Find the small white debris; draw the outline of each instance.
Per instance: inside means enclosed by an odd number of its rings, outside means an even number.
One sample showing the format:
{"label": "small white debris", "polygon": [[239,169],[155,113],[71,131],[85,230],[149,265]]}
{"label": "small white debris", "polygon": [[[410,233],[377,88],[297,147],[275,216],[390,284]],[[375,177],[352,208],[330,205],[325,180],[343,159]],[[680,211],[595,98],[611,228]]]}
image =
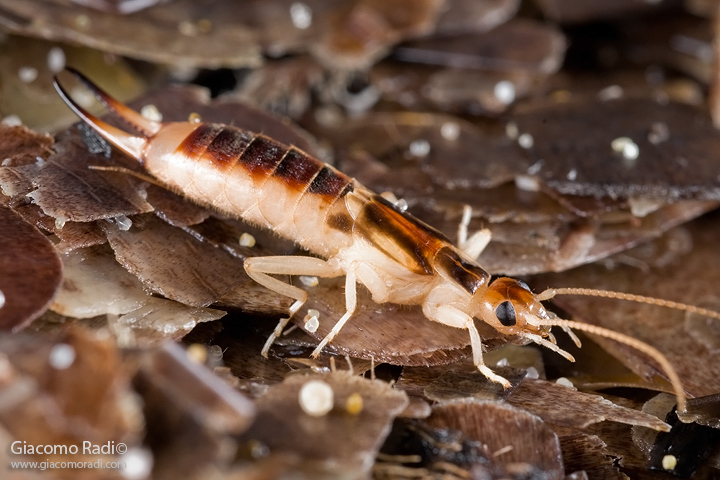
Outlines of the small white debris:
{"label": "small white debris", "polygon": [[6,299],[6,298],[3,292],[0,289],[0,308],[1,308],[5,305]]}
{"label": "small white debris", "polygon": [[570,388],[574,389],[575,387],[573,383],[568,379],[565,377],[558,377],[560,378],[556,379],[556,384],[564,386]]}
{"label": "small white debris", "polygon": [[293,25],[297,28],[302,30],[306,29],[310,27],[312,23],[312,10],[309,6],[304,3],[300,2],[296,2],[290,5],[290,14]]}
{"label": "small white debris", "polygon": [[431,147],[430,143],[426,140],[416,140],[411,143],[409,147],[409,151],[412,156],[419,157],[425,157],[430,153]]}
{"label": "small white debris", "polygon": [[539,181],[536,177],[529,175],[517,175],[515,178],[515,184],[518,189],[526,191],[535,192],[540,191],[541,186]]}
{"label": "small white debris", "polygon": [[125,467],[119,470],[122,477],[128,480],[139,480],[148,478],[152,470],[153,464],[153,457],[151,452],[147,449],[135,448],[131,448],[121,456],[121,460]]}
{"label": "small white debris", "polygon": [[255,459],[263,458],[269,456],[270,450],[268,446],[261,442],[253,439],[248,442],[249,451],[252,458]]}
{"label": "small white debris", "polygon": [[46,161],[45,160],[45,159],[40,156],[36,156],[36,158],[35,165],[38,167],[43,167]]}
{"label": "small white debris", "polygon": [[132,224],[132,220],[126,216],[124,215],[120,215],[114,218],[119,230],[123,231],[127,231],[131,228]]}
{"label": "small white debris", "polygon": [[48,361],[51,367],[58,370],[63,370],[71,366],[75,360],[76,356],[76,352],[72,346],[64,343],[60,343],[55,345],[54,345],[50,351]]}
{"label": "small white debris", "polygon": [[508,122],[505,127],[505,131],[506,135],[509,139],[515,140],[518,138],[519,134],[519,129],[516,123],[514,122]]}
{"label": "small white debris", "polygon": [[88,90],[81,87],[76,87],[72,89],[70,96],[82,107],[88,108],[92,107],[95,103],[95,97]]}
{"label": "small white debris", "polygon": [[65,69],[66,63],[66,56],[64,50],[58,46],[52,48],[48,51],[47,58],[47,65],[50,72],[54,73],[58,73]]}
{"label": "small white debris", "polygon": [[74,20],[75,25],[79,28],[79,29],[84,30],[90,27],[91,23],[91,21],[90,17],[84,14],[79,14],[81,15],[76,16]]}
{"label": "small white debris", "polygon": [[309,309],[304,319],[304,326],[307,331],[311,333],[316,332],[319,325],[319,316],[320,314],[318,310],[313,309]]}
{"label": "small white debris", "polygon": [[628,204],[630,208],[632,214],[636,217],[642,218],[656,211],[666,204],[665,202],[649,199],[630,197],[628,200]]}
{"label": "small white debris", "polygon": [[19,116],[14,114],[12,114],[3,118],[1,122],[3,125],[11,127],[20,126],[23,124],[23,123]]}
{"label": "small white debris", "polygon": [[611,85],[601,90],[597,95],[598,100],[603,101],[607,101],[622,98],[624,92],[622,87],[618,85]]}
{"label": "small white debris", "polygon": [[510,364],[507,358],[503,357],[505,358],[500,359],[496,364],[496,367],[505,367],[510,366]]}
{"label": "small white debris", "polygon": [[531,134],[525,133],[522,134],[518,136],[518,143],[521,147],[525,149],[529,149],[533,147],[534,143],[534,139]]}
{"label": "small white debris", "polygon": [[55,218],[55,228],[59,230],[61,230],[64,226],[68,219],[62,216],[59,216]]}
{"label": "small white debris", "polygon": [[529,175],[537,175],[541,170],[544,164],[544,160],[538,160],[538,161],[529,167],[528,166],[527,173]]}
{"label": "small white debris", "polygon": [[38,75],[38,71],[36,68],[32,67],[25,66],[18,69],[18,76],[22,83],[31,83],[37,79]]}
{"label": "small white debris", "polygon": [[495,97],[502,103],[506,105],[511,104],[515,100],[516,96],[516,90],[514,85],[511,81],[504,80],[495,84],[493,92]]}
{"label": "small white debris", "polygon": [[149,120],[157,122],[162,122],[163,118],[162,114],[154,104],[147,104],[141,108],[140,112],[143,117]]}
{"label": "small white debris", "polygon": [[247,247],[251,248],[255,246],[256,242],[256,240],[254,236],[246,232],[247,233],[244,233],[240,236],[239,241],[240,246]]}
{"label": "small white debris", "polygon": [[442,137],[446,140],[451,141],[455,141],[459,138],[460,132],[460,127],[458,123],[454,122],[445,122],[441,127],[440,133]]}
{"label": "small white debris", "polygon": [[318,277],[314,276],[310,276],[301,275],[299,278],[300,282],[307,287],[316,287],[319,283]]}
{"label": "small white debris", "polygon": [[408,208],[409,206],[406,200],[401,198],[402,199],[397,200],[394,205],[397,210],[401,212],[405,212]]}
{"label": "small white debris", "polygon": [[575,181],[577,178],[577,169],[571,169],[567,174],[566,176],[567,180],[571,181]]}
{"label": "small white debris", "polygon": [[665,455],[662,459],[662,468],[669,471],[674,469],[677,465],[677,457],[673,456],[675,455]]}
{"label": "small white debris", "polygon": [[622,155],[624,159],[629,160],[634,160],[638,158],[639,154],[639,149],[638,145],[633,142],[633,140],[628,137],[618,137],[611,142],[611,147],[613,151],[617,153]]}
{"label": "small white debris", "polygon": [[317,417],[324,416],[332,410],[334,402],[334,393],[332,387],[324,381],[318,380],[311,380],[304,384],[300,390],[299,395],[299,405],[306,414]]}
{"label": "small white debris", "polygon": [[178,30],[181,34],[185,36],[192,37],[196,36],[199,32],[196,24],[188,20],[184,20],[179,22],[177,26]]}
{"label": "small white debris", "polygon": [[654,145],[659,144],[668,140],[670,136],[669,127],[663,122],[656,122],[652,124],[650,132],[648,134],[648,140]]}
{"label": "small white debris", "polygon": [[538,370],[534,367],[533,368],[532,366],[527,368],[526,372],[526,377],[524,378],[535,379],[539,379],[539,374]]}

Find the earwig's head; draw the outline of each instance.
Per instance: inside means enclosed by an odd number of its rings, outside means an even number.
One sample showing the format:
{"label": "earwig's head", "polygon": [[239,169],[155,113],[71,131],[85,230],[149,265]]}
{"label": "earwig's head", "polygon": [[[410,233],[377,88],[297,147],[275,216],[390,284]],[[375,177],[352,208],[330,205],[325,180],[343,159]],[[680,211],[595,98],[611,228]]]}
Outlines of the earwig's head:
{"label": "earwig's head", "polygon": [[494,280],[487,289],[475,295],[473,302],[474,316],[482,320],[503,334],[510,335],[525,333],[529,333],[546,336],[551,327],[538,325],[533,319],[547,319],[548,315],[541,303],[525,284],[514,279],[503,277]]}

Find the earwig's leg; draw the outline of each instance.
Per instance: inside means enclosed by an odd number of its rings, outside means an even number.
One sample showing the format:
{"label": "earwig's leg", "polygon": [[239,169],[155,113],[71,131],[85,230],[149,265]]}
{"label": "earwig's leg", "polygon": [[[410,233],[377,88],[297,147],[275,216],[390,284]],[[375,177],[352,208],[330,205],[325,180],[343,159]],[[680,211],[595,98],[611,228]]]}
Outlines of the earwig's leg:
{"label": "earwig's leg", "polygon": [[463,214],[460,222],[458,228],[458,245],[462,248],[466,244],[468,236],[468,227],[470,223],[472,216],[472,207],[466,204],[463,208]]}
{"label": "earwig's leg", "polygon": [[349,270],[346,275],[345,293],[346,305],[346,313],[338,321],[330,332],[320,343],[311,354],[311,357],[316,358],[325,346],[334,339],[354,312],[357,304],[356,287],[356,283],[357,279],[355,270]]}
{"label": "earwig's leg", "polygon": [[491,381],[500,384],[506,389],[511,387],[510,381],[496,374],[488,367],[484,363],[482,352],[482,341],[474,322],[473,318],[457,308],[451,306],[439,304],[425,303],[423,306],[423,310],[426,316],[430,319],[449,326],[468,330],[470,335],[473,358],[473,363],[483,375]]}
{"label": "earwig's leg", "polygon": [[302,289],[289,284],[270,276],[270,274],[301,275],[307,275],[323,277],[335,277],[345,274],[343,270],[339,267],[317,258],[300,256],[269,256],[267,257],[253,257],[245,259],[244,266],[247,274],[258,283],[273,291],[296,300],[289,308],[289,314],[287,318],[282,318],[271,335],[266,342],[261,352],[263,356],[267,357],[269,349],[277,337],[281,335],[282,331],[289,321],[307,300],[307,293]]}
{"label": "earwig's leg", "polygon": [[458,247],[471,258],[476,259],[487,246],[491,239],[491,233],[489,229],[483,229],[476,232],[468,238],[468,228],[472,215],[472,209],[469,205],[465,205],[463,211],[463,215],[458,228]]}

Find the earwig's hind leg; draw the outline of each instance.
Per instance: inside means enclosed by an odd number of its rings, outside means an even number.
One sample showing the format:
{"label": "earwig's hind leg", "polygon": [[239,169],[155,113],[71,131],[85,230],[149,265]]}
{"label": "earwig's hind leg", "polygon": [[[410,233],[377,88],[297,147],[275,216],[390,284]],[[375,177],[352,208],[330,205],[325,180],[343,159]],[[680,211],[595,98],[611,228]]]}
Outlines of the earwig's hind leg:
{"label": "earwig's hind leg", "polygon": [[282,318],[271,335],[266,342],[261,353],[267,358],[269,349],[293,316],[307,300],[307,293],[302,289],[284,282],[271,276],[271,274],[292,275],[306,275],[330,278],[343,275],[344,271],[338,267],[318,258],[301,256],[270,256],[266,257],[255,257],[247,258],[244,263],[245,271],[253,280],[271,290],[285,296],[296,299],[289,309],[289,314],[287,318]]}
{"label": "earwig's hind leg", "polygon": [[457,308],[451,306],[439,304],[436,301],[431,303],[427,302],[423,306],[423,310],[426,316],[430,319],[449,326],[468,330],[470,335],[473,358],[473,363],[483,375],[491,381],[500,384],[506,389],[511,387],[510,381],[496,374],[488,367],[484,363],[482,352],[482,341],[474,322],[473,318]]}
{"label": "earwig's hind leg", "polygon": [[472,215],[472,207],[465,205],[463,211],[463,215],[460,223],[458,227],[458,247],[471,258],[476,260],[491,240],[491,233],[489,229],[483,229],[476,232],[468,238],[468,228]]}
{"label": "earwig's hind leg", "polygon": [[346,307],[346,313],[338,321],[330,332],[320,343],[311,354],[311,357],[316,358],[327,344],[332,341],[355,311],[357,300],[356,291],[356,273],[353,269],[347,272],[345,289]]}

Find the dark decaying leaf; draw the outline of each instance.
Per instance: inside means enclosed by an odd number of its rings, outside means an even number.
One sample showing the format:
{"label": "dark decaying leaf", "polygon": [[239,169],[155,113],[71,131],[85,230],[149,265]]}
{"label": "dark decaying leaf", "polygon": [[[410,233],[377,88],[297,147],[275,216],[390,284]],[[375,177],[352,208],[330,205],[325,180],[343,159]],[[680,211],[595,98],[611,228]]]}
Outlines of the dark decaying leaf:
{"label": "dark decaying leaf", "polygon": [[[96,335],[75,327],[54,338],[37,334],[4,335],[0,340],[0,349],[3,364],[2,389],[4,393],[0,413],[0,423],[17,439],[32,445],[44,444],[59,445],[82,445],[84,440],[100,446],[109,442],[124,443],[131,449],[139,449],[144,429],[140,403],[130,387],[130,376],[112,339],[105,335]],[[116,456],[91,455],[81,449],[78,455],[72,455],[73,461],[94,461],[102,457],[107,461],[118,461]],[[70,458],[61,454],[49,455],[47,451],[33,458],[39,461],[66,461]],[[97,471],[85,470],[88,475],[97,475]],[[80,475],[83,471],[79,470],[75,474]]]}
{"label": "dark decaying leaf", "polygon": [[216,302],[226,294],[234,290],[243,290],[249,299],[244,307],[250,307],[254,300],[260,299],[260,303],[269,303],[268,298],[277,298],[273,294],[253,281],[245,274],[241,260],[234,257],[225,251],[198,241],[180,229],[171,226],[163,222],[153,215],[133,216],[133,226],[127,231],[119,229],[117,225],[109,224],[103,226],[117,258],[122,265],[140,279],[147,288],[166,297],[191,306],[204,307]]}
{"label": "dark decaying leaf", "polygon": [[0,223],[2,230],[0,237],[0,330],[18,330],[26,326],[45,311],[59,288],[62,280],[62,264],[51,242],[35,227],[27,223],[16,213],[6,207],[0,206]]}
{"label": "dark decaying leaf", "polygon": [[[367,475],[377,452],[389,432],[393,418],[405,408],[408,403],[407,396],[402,392],[394,389],[384,382],[353,376],[343,372],[321,375],[294,375],[269,388],[265,394],[257,400],[257,416],[255,422],[241,438],[242,442],[259,442],[275,453],[287,452],[297,454],[307,463],[326,473],[348,471],[352,478]],[[300,390],[306,383],[315,380],[322,380],[332,388],[334,398],[333,409],[324,416],[310,416],[302,410],[298,399]],[[362,399],[362,410],[354,414],[347,410],[346,403],[350,394],[359,394]]]}
{"label": "dark decaying leaf", "polygon": [[464,69],[479,69],[491,71],[529,71],[534,73],[551,74],[558,70],[563,60],[565,48],[565,39],[560,31],[541,23],[527,20],[513,20],[487,33],[479,34],[468,34],[447,38],[433,38],[414,41],[405,44],[395,49],[395,55],[399,60],[432,64]]}
{"label": "dark decaying leaf", "polygon": [[198,224],[204,221],[210,216],[210,212],[204,208],[183,200],[181,197],[163,188],[153,185],[149,185],[146,190],[147,194],[147,200],[153,207],[156,215],[166,222],[173,226],[180,227],[185,227]]}
{"label": "dark decaying leaf", "polygon": [[[528,151],[532,162],[537,164],[534,174],[543,182],[560,193],[601,197],[606,196],[629,197],[667,201],[682,199],[720,199],[720,169],[710,153],[720,148],[720,137],[706,112],[687,105],[671,102],[665,105],[651,100],[627,98],[607,101],[583,100],[534,106],[529,103],[513,117],[520,132],[530,134],[534,140]],[[613,142],[623,138],[630,139],[637,149],[627,154],[613,149]],[[589,110],[594,112],[590,117],[585,113]],[[661,130],[666,133],[662,135],[654,135]]]}
{"label": "dark decaying leaf", "polygon": [[[715,355],[703,338],[706,334],[697,335],[692,332],[708,332],[706,322],[696,316],[651,305],[642,305],[616,300],[565,296],[552,300],[577,319],[615,330],[650,344],[664,353],[678,373],[686,392],[693,396],[716,394],[719,387],[720,367],[713,359]],[[563,274],[546,274],[534,279],[534,284],[541,288],[547,286],[567,286],[606,289],[638,294],[703,306],[717,310],[716,291],[718,267],[716,241],[718,230],[717,215],[711,214],[687,225],[692,239],[692,252],[687,254],[677,253],[674,260],[661,267],[640,268],[626,265],[616,265],[612,270],[601,264],[585,266]],[[643,378],[650,378],[657,374],[666,377],[657,366],[632,348],[597,337],[596,341]]]}
{"label": "dark decaying leaf", "polygon": [[35,162],[37,156],[47,157],[54,140],[50,135],[42,135],[32,131],[24,126],[20,126],[12,127],[0,124],[0,155],[2,158],[2,166],[10,166],[23,165]]}
{"label": "dark decaying leaf", "polygon": [[605,443],[598,436],[579,433],[564,435],[559,437],[563,460],[566,472],[582,471],[586,472],[589,479],[600,478],[608,480],[628,480],[627,476],[621,473],[615,464],[612,456],[606,449]]}
{"label": "dark decaying leaf", "polygon": [[668,430],[668,426],[656,417],[636,410],[618,405],[598,395],[586,393],[555,383],[537,379],[525,379],[509,398],[507,403],[524,409],[537,415],[549,424],[578,428],[584,428],[591,424],[608,420],[633,425],[640,425],[660,431]]}
{"label": "dark decaying leaf", "polygon": [[[257,66],[260,62],[260,49],[253,31],[237,27],[249,13],[247,8],[238,8],[233,4],[205,1],[200,3],[190,0],[184,0],[154,7],[131,16],[120,16],[61,2],[28,1],[19,3],[11,1],[1,1],[2,13],[0,20],[3,26],[17,33],[63,41],[73,41],[107,52],[163,63],[174,63],[207,68]],[[179,29],[187,34],[177,35]]]}
{"label": "dark decaying leaf", "polygon": [[520,0],[485,0],[481,1],[471,0],[447,0],[445,4],[445,9],[437,20],[436,33],[442,35],[454,34],[470,32],[482,32],[487,31],[498,25],[504,23],[515,15],[520,5]]}
{"label": "dark decaying leaf", "polygon": [[434,406],[432,415],[425,421],[431,426],[438,428],[450,428],[462,431],[469,438],[486,444],[490,452],[505,451],[495,458],[510,471],[525,471],[530,476],[535,475],[550,479],[562,479],[564,475],[561,451],[557,435],[538,417],[508,405],[470,400],[461,400]]}
{"label": "dark decaying leaf", "polygon": [[133,382],[143,401],[147,432],[146,441],[153,449],[153,479],[185,478],[198,479],[217,473],[221,465],[226,466],[234,456],[234,446],[233,437],[243,432],[254,419],[255,409],[253,404],[204,367],[189,358],[182,348],[174,344],[167,344],[162,348],[137,354],[132,359],[138,366],[138,373]]}
{"label": "dark decaying leaf", "polygon": [[[61,226],[67,220],[84,222],[151,211],[152,207],[144,200],[125,174],[114,173],[108,174],[89,169],[89,165],[104,165],[108,161],[104,157],[91,154],[78,135],[69,133],[59,138],[53,148],[57,153],[41,161],[16,167],[0,168],[3,172],[0,181],[10,175],[32,185],[32,191],[26,195],[42,208],[44,213],[58,220]],[[25,192],[19,191],[18,196]]]}
{"label": "dark decaying leaf", "polygon": [[563,23],[579,23],[616,18],[624,18],[665,8],[678,3],[674,1],[657,3],[649,2],[639,2],[632,0],[586,0],[582,2],[577,2],[573,0],[534,0],[545,16],[555,21]]}
{"label": "dark decaying leaf", "polygon": [[311,49],[315,56],[329,68],[345,70],[355,70],[364,69],[370,66],[387,53],[391,46],[405,38],[411,38],[432,32],[438,15],[442,10],[444,2],[437,0],[398,0],[391,2],[376,0],[352,0],[329,15],[329,25],[321,40]]}

